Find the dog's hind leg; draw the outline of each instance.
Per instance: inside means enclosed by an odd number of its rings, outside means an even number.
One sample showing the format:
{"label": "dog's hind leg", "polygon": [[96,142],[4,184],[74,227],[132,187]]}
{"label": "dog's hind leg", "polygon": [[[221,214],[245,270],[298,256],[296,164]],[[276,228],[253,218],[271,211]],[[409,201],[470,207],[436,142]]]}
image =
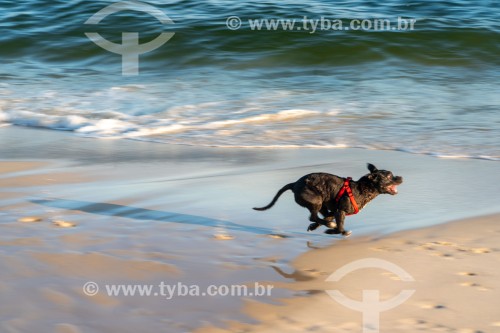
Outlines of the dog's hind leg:
{"label": "dog's hind leg", "polygon": [[308,226],[308,227],[307,231],[310,232],[308,231],[313,231],[317,229],[317,228],[321,225],[315,222],[314,222],[312,223]]}
{"label": "dog's hind leg", "polygon": [[332,221],[334,220],[334,216],[333,213],[331,213],[325,205],[323,205],[320,210],[320,212],[323,216],[325,221]]}
{"label": "dog's hind leg", "polygon": [[319,212],[323,215],[325,221],[327,221],[326,227],[329,228],[334,228],[336,227],[336,223],[334,221],[334,217],[333,213],[329,211],[327,207],[324,204]]}
{"label": "dog's hind leg", "polygon": [[312,223],[309,226],[307,231],[312,231],[316,229],[321,225],[325,225],[325,226],[330,222],[317,216],[321,209],[321,206],[317,205],[315,205],[311,207],[307,207],[310,211],[311,214],[309,219]]}

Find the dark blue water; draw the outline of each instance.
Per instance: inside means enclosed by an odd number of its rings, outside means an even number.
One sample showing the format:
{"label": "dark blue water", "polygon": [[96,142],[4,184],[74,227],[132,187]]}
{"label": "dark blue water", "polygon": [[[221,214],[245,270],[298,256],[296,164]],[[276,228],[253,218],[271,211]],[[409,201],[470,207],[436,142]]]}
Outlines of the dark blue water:
{"label": "dark blue water", "polygon": [[[79,135],[124,138],[195,145],[267,147],[271,146],[350,147],[397,150],[441,156],[500,159],[500,109],[500,3],[496,1],[361,1],[340,1],[330,4],[319,1],[252,2],[248,1],[153,1],[147,2],[175,22],[164,25],[150,15],[131,8],[109,16],[94,26],[84,23],[112,1],[31,1],[0,1],[0,123],[73,131]],[[140,56],[138,76],[122,76],[122,56],[103,50],[87,38],[85,32],[97,32],[112,42],[121,43],[122,32],[138,32],[141,44],[153,40],[162,32],[176,33],[166,44],[151,52]],[[416,20],[413,30],[310,30],[305,29],[302,20],[305,15],[310,20],[337,20],[347,27],[353,19],[387,19],[394,25],[399,17]],[[258,19],[297,20],[293,30],[277,29],[253,31],[250,22]],[[241,17],[241,28],[232,31],[225,25],[229,16]]]}

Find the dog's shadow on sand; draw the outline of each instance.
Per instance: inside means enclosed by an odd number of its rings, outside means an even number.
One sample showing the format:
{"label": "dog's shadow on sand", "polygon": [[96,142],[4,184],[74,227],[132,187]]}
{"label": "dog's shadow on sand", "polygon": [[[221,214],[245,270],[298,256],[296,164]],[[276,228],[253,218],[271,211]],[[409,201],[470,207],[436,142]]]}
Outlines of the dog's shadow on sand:
{"label": "dog's shadow on sand", "polygon": [[116,217],[123,217],[136,220],[145,221],[156,221],[172,223],[177,223],[187,225],[197,225],[205,227],[213,227],[222,228],[228,230],[243,232],[247,232],[260,235],[266,235],[273,234],[273,230],[268,228],[243,225],[232,222],[202,216],[176,213],[115,204],[105,203],[100,203],[61,199],[37,199],[30,202],[37,204],[55,208],[77,211],[105,216]]}

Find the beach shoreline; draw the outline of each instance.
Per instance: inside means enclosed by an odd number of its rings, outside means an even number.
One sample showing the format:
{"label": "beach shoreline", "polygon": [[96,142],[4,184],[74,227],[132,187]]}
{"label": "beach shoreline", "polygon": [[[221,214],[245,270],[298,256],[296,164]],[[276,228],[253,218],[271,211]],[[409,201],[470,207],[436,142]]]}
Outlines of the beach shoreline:
{"label": "beach shoreline", "polygon": [[[69,172],[89,176],[88,180],[96,179],[91,186],[104,187],[98,183],[117,185],[134,184],[140,191],[139,183],[144,182],[149,189],[154,189],[167,204],[171,197],[162,196],[161,192],[168,194],[170,187],[184,182],[186,187],[204,185],[203,190],[209,191],[224,187],[227,180],[235,183],[235,190],[246,194],[245,200],[238,201],[238,211],[267,203],[281,186],[312,172],[327,172],[356,179],[367,172],[366,163],[373,163],[382,169],[387,168],[406,179],[396,197],[381,196],[362,214],[348,219],[365,233],[376,232],[391,232],[427,226],[444,222],[490,214],[498,212],[496,184],[500,181],[495,161],[472,159],[446,159],[393,151],[356,149],[267,149],[198,147],[125,140],[108,140],[80,137],[72,133],[19,127],[0,127],[0,139],[3,144],[0,150],[2,160],[50,163],[48,170],[34,168],[33,172]],[[264,213],[251,212],[252,224],[286,216],[288,210],[291,215],[301,214],[301,220],[308,215],[285,194],[273,209]],[[103,201],[117,199],[114,192],[102,196]],[[209,209],[217,213],[220,203],[216,202]],[[400,224],[399,219],[413,222]],[[414,207],[418,208],[420,214],[415,214]],[[195,206],[188,208],[202,211]],[[137,196],[131,195],[131,200],[135,200]],[[63,192],[69,188],[61,187]],[[256,180],[249,182],[250,177]]]}
{"label": "beach shoreline", "polygon": [[[325,259],[337,251],[376,255],[399,264],[414,276],[417,283],[425,278],[392,254],[415,253],[415,261],[431,258],[456,263],[462,261],[460,247],[489,249],[488,253],[463,253],[467,255],[498,258],[495,245],[473,245],[481,234],[468,233],[461,227],[464,237],[436,232],[433,228],[450,229],[458,223],[442,224],[451,220],[468,218],[481,229],[490,228],[493,232],[485,234],[485,242],[494,242],[497,231],[491,223],[475,216],[497,213],[496,162],[476,160],[446,160],[397,152],[348,149],[320,150],[296,149],[229,149],[189,147],[120,140],[96,140],[53,131],[5,127],[0,129],[0,173],[1,199],[0,222],[2,226],[0,261],[5,268],[0,274],[2,297],[2,330],[8,332],[28,332],[34,329],[61,332],[107,332],[135,330],[180,332],[200,330],[273,330],[263,311],[283,314],[277,320],[283,329],[293,329],[295,321],[274,307],[278,304],[291,313],[302,307],[333,307],[324,296],[324,273],[333,271],[343,260],[356,259],[348,254],[340,261]],[[264,213],[251,210],[252,206],[268,202],[281,186],[309,172],[324,171],[357,177],[366,172],[366,161],[391,170],[405,179],[397,196],[382,196],[356,216],[347,219],[347,227],[355,232],[347,241],[318,232],[307,233],[307,212],[295,204],[289,194],[285,194],[273,209]],[[104,285],[116,283],[135,284],[237,285],[259,282],[275,286],[270,297],[254,297],[180,298],[168,301],[157,297],[119,297],[102,294],[92,298],[82,293],[82,288],[89,280]],[[300,330],[318,331],[335,328],[349,332],[360,328],[359,314],[337,309],[347,321],[340,323],[312,315],[309,319],[298,314]],[[459,283],[472,283],[469,289],[459,284],[458,291],[465,290],[495,295],[496,287],[481,262],[469,264],[474,275]],[[398,322],[394,313],[394,325],[432,329],[437,319],[425,320],[423,312],[415,321]],[[417,244],[398,244],[397,236],[419,234]],[[459,181],[468,176],[481,191],[469,197],[470,183]],[[419,300],[423,308],[442,305],[439,299]],[[479,328],[489,333],[494,322],[486,317]],[[351,251],[350,247],[367,245],[381,250]],[[435,253],[451,255],[453,259],[432,254],[426,247],[440,247]],[[461,310],[446,302],[444,312]],[[458,245],[432,244],[433,239]],[[37,217],[39,221],[22,221],[28,217]],[[464,328],[475,328],[465,321]],[[386,247],[402,251],[385,251]],[[452,327],[447,320],[442,325]]]}
{"label": "beach shoreline", "polygon": [[[0,333],[162,333],[328,332],[341,333],[500,333],[500,203],[500,142],[500,69],[500,13],[498,1],[274,1],[25,1],[2,1],[0,51]],[[369,174],[369,164],[382,171],[376,178],[389,194],[379,195],[367,204],[357,199],[362,210],[345,218],[344,236],[326,234],[324,225],[309,233],[310,212],[296,203],[294,190],[280,191],[313,173],[326,173],[356,182]],[[390,173],[404,181],[396,187],[382,184]],[[252,209],[267,206],[280,193],[270,210]]]}

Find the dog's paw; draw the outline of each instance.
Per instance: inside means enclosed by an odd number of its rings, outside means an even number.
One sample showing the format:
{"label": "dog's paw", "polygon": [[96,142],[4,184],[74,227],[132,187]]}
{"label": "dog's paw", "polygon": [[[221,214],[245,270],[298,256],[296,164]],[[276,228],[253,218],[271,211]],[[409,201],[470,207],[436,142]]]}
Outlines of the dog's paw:
{"label": "dog's paw", "polygon": [[347,238],[348,237],[352,234],[352,232],[348,230],[341,231],[337,228],[331,228],[324,231],[326,232],[324,233],[329,234],[341,234],[342,236]]}
{"label": "dog's paw", "polygon": [[352,231],[348,230],[342,232],[342,236],[346,237],[345,238],[349,237],[352,233]]}
{"label": "dog's paw", "polygon": [[331,228],[326,230],[325,229],[324,233],[329,234],[340,234],[341,232],[336,228]]}
{"label": "dog's paw", "polygon": [[337,224],[335,222],[329,221],[326,225],[327,228],[333,229],[337,227]]}
{"label": "dog's paw", "polygon": [[319,226],[319,224],[317,223],[311,223],[308,228],[307,231],[310,232],[308,231],[313,231],[317,229]]}

